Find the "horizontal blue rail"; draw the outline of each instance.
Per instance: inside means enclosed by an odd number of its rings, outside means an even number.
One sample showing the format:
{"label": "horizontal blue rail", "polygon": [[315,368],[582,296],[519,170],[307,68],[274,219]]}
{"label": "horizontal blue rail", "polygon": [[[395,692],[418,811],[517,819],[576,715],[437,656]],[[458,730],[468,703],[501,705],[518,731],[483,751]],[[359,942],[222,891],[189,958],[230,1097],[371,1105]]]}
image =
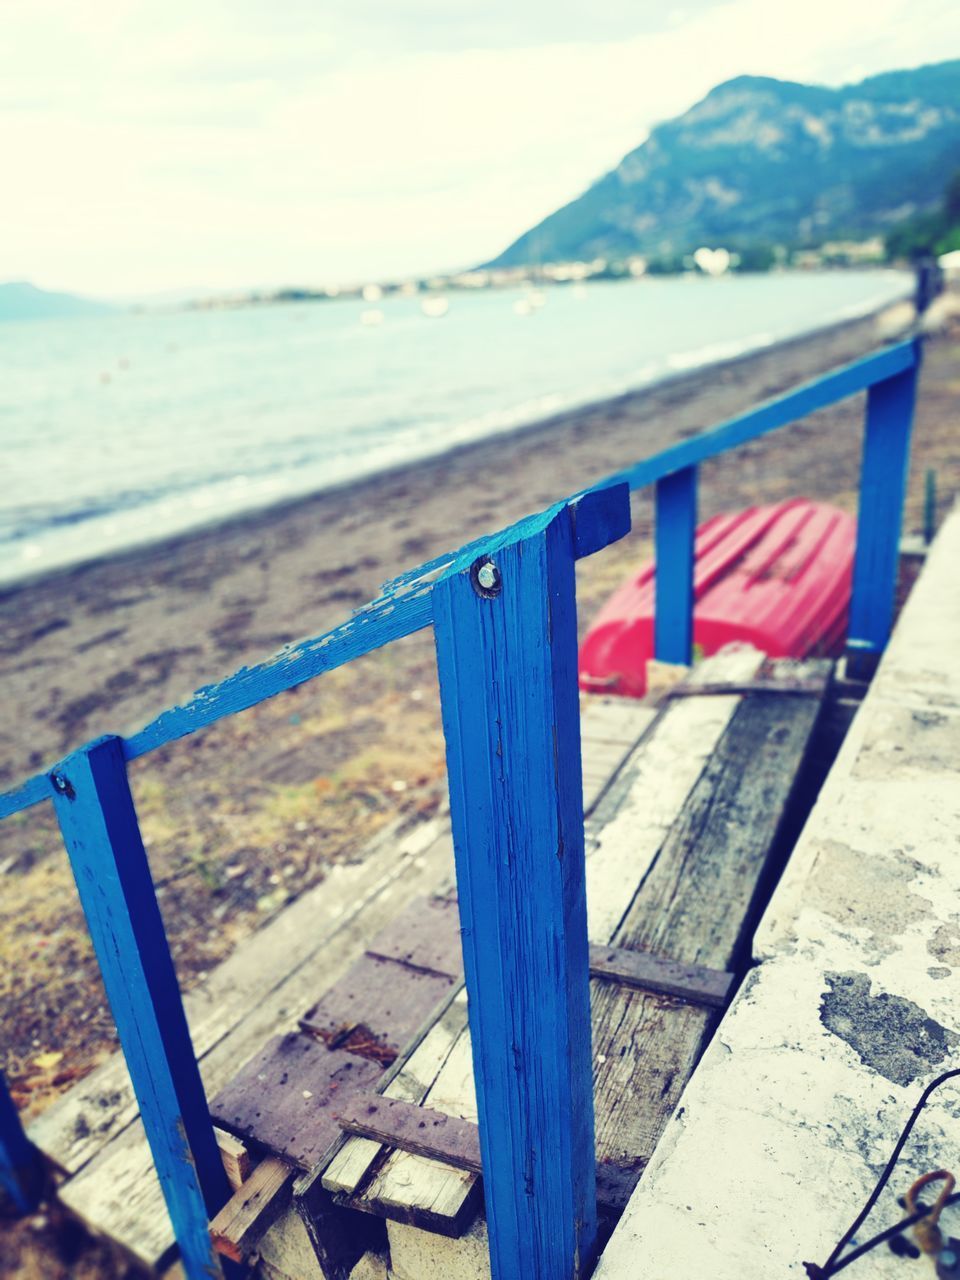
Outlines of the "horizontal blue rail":
{"label": "horizontal blue rail", "polygon": [[[582,801],[577,684],[575,562],[622,538],[630,530],[630,490],[656,485],[656,656],[670,662],[690,662],[693,640],[698,464],[846,397],[868,391],[848,657],[869,666],[886,644],[893,613],[898,544],[920,349],[912,340],[879,351],[647,459],[501,531],[400,575],[349,621],[199,691],[131,736],[99,738],[0,798],[0,819],[52,798],[188,1278],[209,1280],[225,1266],[213,1251],[206,1225],[228,1194],[127,777],[129,761],[424,628],[433,627],[437,651],[493,1280],[574,1280],[590,1269],[597,1233]],[[0,1075],[0,1181],[21,1210],[35,1202],[41,1170]]]}

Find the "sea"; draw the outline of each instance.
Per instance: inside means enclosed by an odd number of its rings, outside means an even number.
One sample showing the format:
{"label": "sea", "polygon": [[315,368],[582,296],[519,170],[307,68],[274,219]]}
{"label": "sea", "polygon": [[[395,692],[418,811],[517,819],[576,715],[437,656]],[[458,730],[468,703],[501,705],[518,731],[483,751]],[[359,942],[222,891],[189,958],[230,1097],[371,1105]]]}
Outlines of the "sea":
{"label": "sea", "polygon": [[0,324],[0,581],[7,583],[142,544],[365,476],[779,342],[863,314],[910,294],[911,277],[888,269],[815,273],[591,283],[543,289],[450,292],[445,301],[410,297],[262,305],[231,309],[142,310]]}

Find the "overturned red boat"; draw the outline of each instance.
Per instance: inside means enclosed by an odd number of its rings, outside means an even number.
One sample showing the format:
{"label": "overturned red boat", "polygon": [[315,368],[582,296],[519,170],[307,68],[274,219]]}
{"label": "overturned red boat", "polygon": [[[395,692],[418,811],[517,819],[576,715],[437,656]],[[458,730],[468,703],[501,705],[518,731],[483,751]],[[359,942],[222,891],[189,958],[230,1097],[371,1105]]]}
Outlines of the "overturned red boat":
{"label": "overturned red boat", "polygon": [[[733,641],[748,642],[772,657],[797,657],[839,654],[846,631],[856,537],[856,519],[834,507],[800,498],[714,517],[700,525],[696,534],[694,588],[694,646],[708,656]],[[580,687],[586,690],[642,697],[646,690],[646,664],[654,653],[655,566],[650,560],[613,594],[597,615],[579,650]]]}

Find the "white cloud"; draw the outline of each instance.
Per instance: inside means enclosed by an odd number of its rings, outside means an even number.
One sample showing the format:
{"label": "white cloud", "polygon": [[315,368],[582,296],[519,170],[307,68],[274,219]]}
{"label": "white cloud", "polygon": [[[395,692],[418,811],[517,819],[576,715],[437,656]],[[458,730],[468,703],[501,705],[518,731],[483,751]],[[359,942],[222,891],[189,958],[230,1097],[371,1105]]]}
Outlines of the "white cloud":
{"label": "white cloud", "polygon": [[4,178],[0,278],[33,278],[42,284],[103,294],[341,279],[453,266],[490,256],[528,225],[574,195],[642,139],[651,123],[684,109],[720,80],[745,72],[836,83],[888,68],[937,60],[960,48],[960,6],[944,0],[808,0],[771,6],[768,0],[728,0],[669,11],[611,0],[591,6],[568,0],[553,12],[538,0],[525,14],[501,0],[490,8],[488,40],[472,6],[437,0],[383,0],[327,11],[301,0],[269,5],[263,0],[140,0],[34,0],[28,5],[0,1],[0,132]]}

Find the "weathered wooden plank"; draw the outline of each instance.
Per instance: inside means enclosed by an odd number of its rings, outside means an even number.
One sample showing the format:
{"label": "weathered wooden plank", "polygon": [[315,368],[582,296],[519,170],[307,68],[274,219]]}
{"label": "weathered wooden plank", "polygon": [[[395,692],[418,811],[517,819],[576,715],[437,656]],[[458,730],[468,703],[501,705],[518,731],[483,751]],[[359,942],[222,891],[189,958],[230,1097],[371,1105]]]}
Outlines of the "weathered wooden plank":
{"label": "weathered wooden plank", "polygon": [[644,735],[650,731],[659,714],[658,708],[644,705],[636,699],[592,696],[581,698],[581,741],[584,797],[583,804],[585,816],[590,814],[631,752]]}
{"label": "weathered wooden plank", "polygon": [[596,1213],[579,714],[576,679],[577,656],[574,531],[566,510],[479,558],[469,572],[451,572],[433,588],[434,623],[448,769],[464,960],[474,1056],[492,1273],[496,1280],[517,1276],[572,1278],[586,1266],[594,1248]]}
{"label": "weathered wooden plank", "polygon": [[[740,704],[716,753],[712,756],[668,836],[658,858],[613,941],[615,945],[664,954],[681,961],[726,969],[736,960],[737,947],[749,919],[749,909],[796,780],[799,767],[820,710],[816,699],[785,699],[774,693],[749,697]],[[829,663],[818,663],[821,670],[829,669]]]}
{"label": "weathered wooden plank", "polygon": [[685,964],[647,953],[619,948],[604,948],[593,945],[590,949],[590,971],[592,977],[607,979],[621,985],[632,986],[720,1009],[727,1007],[734,978],[732,974],[704,966]]}
{"label": "weathered wooden plank", "polygon": [[[401,1099],[388,1099],[377,1093],[356,1094],[339,1113],[338,1120],[345,1131],[365,1136],[387,1146],[409,1153],[437,1159],[454,1168],[480,1175],[482,1168],[478,1125]],[[597,1196],[599,1205],[608,1209],[623,1209],[634,1181],[613,1163],[599,1163],[597,1169]]]}
{"label": "weathered wooden plank", "polygon": [[[769,860],[819,708],[816,700],[785,698],[775,693],[745,698],[674,825],[614,939],[618,947],[648,951],[715,968],[733,968],[751,919],[751,908]],[[616,1157],[626,1149],[634,1157],[637,1176],[648,1160],[717,1019],[717,1012],[653,994],[597,983],[593,987],[594,1042],[604,1048],[596,1079],[598,1156]]]}
{"label": "weathered wooden plank", "polygon": [[330,1049],[344,1048],[355,1054],[378,1061],[383,1066],[389,1065],[456,980],[453,976],[411,967],[405,963],[364,954],[321,998],[299,1022],[303,1030],[321,1038]]}
{"label": "weathered wooden plank", "polygon": [[331,1049],[311,1036],[296,1031],[277,1037],[252,1059],[210,1103],[211,1112],[218,1125],[307,1169],[319,1162],[340,1136],[331,1105],[336,1098],[373,1085],[382,1073],[382,1065],[347,1052]]}
{"label": "weathered wooden plank", "polygon": [[[448,834],[443,830],[425,849],[413,842],[410,851],[399,858],[385,849],[376,874],[377,889],[356,904],[340,903],[341,924],[320,947],[259,1000],[252,999],[246,1016],[213,1046],[200,1062],[201,1073],[208,1095],[222,1089],[236,1072],[237,1064],[246,1062],[278,1028],[295,1025],[296,1017],[315,995],[319,973],[335,981],[366,942],[415,896],[438,887],[448,878],[452,858]],[[96,1157],[58,1189],[59,1201],[95,1233],[110,1237],[140,1265],[156,1267],[169,1258],[174,1239],[140,1120],[136,1119],[114,1138]]]}
{"label": "weathered wooden plank", "polygon": [[402,913],[373,939],[367,949],[368,955],[398,962],[434,974],[455,978],[463,972],[458,911],[454,900],[447,898],[431,898],[419,900]]}
{"label": "weathered wooden plank", "polygon": [[277,1219],[290,1202],[295,1171],[289,1163],[272,1156],[261,1160],[250,1176],[215,1216],[210,1225],[211,1238],[218,1253],[239,1263],[248,1258],[265,1232]]}
{"label": "weathered wooden plank", "polygon": [[[445,815],[406,831],[394,823],[370,843],[356,862],[334,866],[323,880],[245,942],[184,1000],[192,1041],[201,1062],[216,1046],[244,1026],[232,1044],[234,1067],[255,1052],[259,1021],[250,1012],[279,992],[277,1023],[288,1023],[311,999],[307,985],[321,973],[333,980],[348,965],[351,948],[365,931],[360,921],[369,920],[368,929],[374,929],[407,899],[419,881],[431,888],[431,872],[438,882],[448,858],[452,868],[452,839]],[[123,1057],[118,1053],[68,1092],[29,1126],[29,1137],[54,1166],[70,1175],[78,1172],[137,1118],[138,1110]],[[338,936],[342,938],[337,970],[329,970],[329,957],[322,968],[317,959]],[[306,981],[296,987],[306,992],[298,1008],[284,993],[291,976],[300,972]],[[422,878],[413,864],[422,854],[428,861]],[[264,1039],[278,1028],[267,1024],[259,1033]],[[225,1081],[217,1079],[207,1087],[220,1088]]]}
{"label": "weathered wooden plank", "polygon": [[55,808],[107,994],[140,1106],[144,1125],[187,1275],[193,1280],[207,1280],[219,1270],[207,1230],[209,1219],[229,1197],[229,1188],[216,1143],[127,778],[121,741],[107,737],[67,758],[52,777]]}
{"label": "weathered wooden plank", "polygon": [[478,1125],[402,1099],[392,1099],[371,1093],[356,1093],[350,1101],[337,1111],[337,1120],[344,1131],[372,1139],[388,1147],[395,1147],[410,1153],[438,1158],[453,1167],[478,1174],[482,1173]]}
{"label": "weathered wooden plank", "polygon": [[[587,827],[587,901],[589,937],[598,945],[609,944],[632,899],[633,893],[652,863],[670,827],[726,729],[739,703],[738,697],[692,697],[667,707],[651,732],[642,739]],[[691,673],[686,682],[690,688],[709,692],[715,685],[753,678],[764,658],[756,649],[740,646],[707,659]]]}
{"label": "weathered wooden plank", "polygon": [[[383,1096],[418,1103],[426,1097],[467,1023],[466,993],[462,989],[409,1055],[397,1064],[400,1068],[382,1089]],[[322,1183],[328,1190],[344,1195],[353,1195],[382,1153],[381,1145],[361,1138],[345,1144],[322,1173]]]}
{"label": "weathered wooden plank", "polygon": [[475,1218],[483,1202],[482,1179],[471,1173],[453,1168],[435,1159],[394,1151],[374,1173],[353,1203],[364,1212],[417,1226],[447,1237],[456,1238],[463,1234]]}

